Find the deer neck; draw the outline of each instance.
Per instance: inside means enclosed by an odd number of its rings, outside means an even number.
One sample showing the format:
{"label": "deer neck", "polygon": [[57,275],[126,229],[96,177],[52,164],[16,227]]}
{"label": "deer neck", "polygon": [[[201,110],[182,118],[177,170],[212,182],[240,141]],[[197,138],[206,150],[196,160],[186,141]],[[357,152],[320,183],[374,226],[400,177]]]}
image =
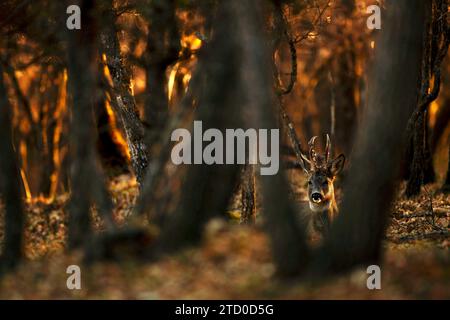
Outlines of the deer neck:
{"label": "deer neck", "polygon": [[329,207],[326,209],[325,209],[323,213],[326,213],[329,219],[329,221],[333,221],[335,217],[336,217],[338,213],[338,209],[337,204],[335,198],[334,190],[332,190]]}

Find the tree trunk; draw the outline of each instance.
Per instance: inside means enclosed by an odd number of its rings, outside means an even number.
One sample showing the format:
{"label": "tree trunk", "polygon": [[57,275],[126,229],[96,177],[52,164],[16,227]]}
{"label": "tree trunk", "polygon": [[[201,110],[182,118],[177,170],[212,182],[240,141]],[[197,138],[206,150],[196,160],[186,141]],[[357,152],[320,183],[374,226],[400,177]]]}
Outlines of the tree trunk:
{"label": "tree trunk", "polygon": [[147,82],[145,108],[145,119],[149,126],[150,132],[147,140],[149,144],[155,143],[158,139],[166,123],[168,116],[168,103],[167,86],[168,80],[166,76],[166,69],[177,60],[180,49],[180,38],[176,16],[176,0],[152,0],[149,30],[147,38],[147,48],[144,57],[147,68],[146,72]]}
{"label": "tree trunk", "polygon": [[341,212],[331,229],[329,236],[313,261],[310,272],[324,274],[346,271],[357,265],[367,265],[380,262],[383,236],[384,237],[390,205],[397,191],[398,185],[396,181],[401,153],[401,137],[406,127],[410,114],[407,105],[416,104],[416,86],[420,73],[422,44],[425,27],[424,2],[420,0],[399,0],[389,3],[384,21],[384,29],[377,44],[368,94],[368,103],[365,116],[358,133],[350,171],[344,189],[344,196]]}
{"label": "tree trunk", "polygon": [[[418,105],[411,118],[408,128],[408,133],[412,140],[412,146],[413,154],[407,187],[405,193],[407,197],[418,195],[421,189],[421,184],[433,181],[435,176],[432,164],[432,155],[429,148],[427,126],[427,115],[428,109],[431,104],[438,96],[440,91],[441,73],[441,64],[444,58],[447,54],[449,42],[448,37],[448,25],[447,21],[448,1],[444,0],[434,1],[426,0],[426,18],[427,22],[426,33],[424,40],[422,66],[420,98]],[[430,90],[431,86],[432,82],[432,90]]]}
{"label": "tree trunk", "polygon": [[417,120],[414,128],[413,135],[413,158],[410,169],[410,174],[405,192],[406,197],[411,197],[419,194],[424,180],[424,170],[425,160],[424,149],[424,145],[425,119],[425,115],[421,114]]}
{"label": "tree trunk", "polygon": [[[331,88],[334,92],[335,101],[329,103],[335,105],[335,132],[329,128],[336,150],[336,154],[343,153],[348,156],[350,155],[354,138],[356,126],[357,107],[357,103],[355,99],[355,93],[357,85],[356,73],[355,69],[356,61],[355,49],[350,36],[346,34],[341,45],[343,48],[337,57],[332,76],[332,80],[330,84]],[[346,17],[347,20],[351,19],[351,12]]]}
{"label": "tree trunk", "polygon": [[[274,94],[274,90],[271,69],[267,67],[271,65],[269,50],[266,45],[268,41],[265,37],[263,24],[264,18],[262,10],[254,0],[235,1],[231,7],[237,19],[235,24],[240,31],[240,44],[243,51],[241,73],[243,90],[247,95],[248,111],[252,116],[246,118],[247,126],[257,129],[267,128],[272,129],[278,129],[277,121],[275,116],[279,111]],[[284,171],[282,168],[276,175],[261,175],[263,207],[266,227],[271,238],[272,251],[278,275],[283,277],[299,273],[308,259],[308,250],[305,238],[305,230],[297,223],[295,206],[288,197],[289,191]]]}
{"label": "tree trunk", "polygon": [[242,170],[241,179],[241,217],[240,222],[243,224],[254,224],[256,221],[256,206],[255,173],[255,165],[245,165]]}
{"label": "tree trunk", "polygon": [[105,10],[105,20],[100,37],[101,41],[102,49],[106,56],[106,63],[110,72],[114,87],[113,90],[114,97],[112,103],[120,118],[126,135],[128,147],[130,152],[132,167],[138,183],[142,186],[143,180],[149,163],[147,147],[144,140],[144,127],[140,119],[136,103],[131,88],[131,71],[127,66],[120,52],[120,45],[117,36],[117,31],[115,25],[115,13],[112,9],[112,1],[108,1],[109,5]]}
{"label": "tree trunk", "polygon": [[20,189],[20,176],[17,157],[12,144],[11,105],[9,104],[8,97],[4,82],[2,65],[0,64],[0,155],[0,177],[2,198],[5,210],[4,238],[3,242],[4,244],[0,258],[0,274],[15,267],[19,262],[22,257],[24,222],[23,208]]}
{"label": "tree trunk", "polygon": [[[181,198],[173,214],[169,216],[163,227],[157,246],[162,252],[171,252],[199,241],[203,227],[207,220],[214,215],[224,215],[238,177],[239,169],[238,165],[204,164],[189,165],[182,188]],[[226,128],[235,128],[240,127],[239,105],[242,101],[242,92],[239,92],[239,60],[237,35],[229,29],[230,23],[234,18],[227,2],[219,4],[220,8],[215,27],[215,35],[207,49],[207,53],[201,67],[207,81],[202,81],[206,86],[201,88],[197,110],[196,119],[202,121],[203,131],[213,127],[224,132]]]}
{"label": "tree trunk", "polygon": [[98,89],[96,85],[97,71],[96,55],[97,51],[97,42],[95,21],[93,16],[96,8],[90,0],[79,0],[82,13],[82,30],[68,31],[68,72],[69,86],[73,101],[71,125],[70,147],[71,165],[70,173],[71,197],[69,205],[69,216],[68,245],[70,249],[87,245],[92,233],[90,221],[90,207],[95,201],[98,206],[98,210],[104,217],[109,228],[113,224],[111,213],[112,204],[104,184],[104,178],[96,156],[94,140],[95,134],[95,127],[93,115],[93,106]]}

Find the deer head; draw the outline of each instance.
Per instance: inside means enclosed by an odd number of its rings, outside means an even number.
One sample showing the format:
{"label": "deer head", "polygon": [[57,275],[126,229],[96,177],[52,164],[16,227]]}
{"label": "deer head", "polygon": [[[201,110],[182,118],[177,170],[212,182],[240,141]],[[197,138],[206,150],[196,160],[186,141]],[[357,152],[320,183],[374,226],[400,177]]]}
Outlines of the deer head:
{"label": "deer head", "polygon": [[308,197],[310,209],[314,212],[323,212],[327,211],[330,219],[332,219],[337,211],[334,192],[334,180],[343,168],[345,163],[345,156],[341,154],[332,160],[331,155],[331,142],[328,133],[324,155],[317,153],[315,149],[315,140],[318,138],[315,136],[308,142],[309,152],[308,156],[301,154],[301,164],[302,168],[308,177]]}

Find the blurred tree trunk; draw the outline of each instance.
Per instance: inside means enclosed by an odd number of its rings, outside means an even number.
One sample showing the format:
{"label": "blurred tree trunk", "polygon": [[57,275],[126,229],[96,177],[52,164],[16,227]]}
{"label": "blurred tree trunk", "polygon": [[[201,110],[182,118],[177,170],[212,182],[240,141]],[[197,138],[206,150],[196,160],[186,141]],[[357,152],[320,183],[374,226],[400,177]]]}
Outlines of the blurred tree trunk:
{"label": "blurred tree trunk", "polygon": [[22,256],[24,221],[23,208],[20,189],[20,175],[17,156],[16,156],[12,142],[11,107],[8,100],[8,95],[5,87],[2,64],[0,63],[0,155],[0,190],[5,212],[4,234],[2,254],[0,257],[0,274],[4,271],[14,268],[19,262]]}
{"label": "blurred tree trunk", "polygon": [[94,15],[97,9],[90,0],[79,0],[79,4],[82,12],[82,30],[67,30],[68,36],[68,72],[69,86],[73,101],[71,125],[70,148],[71,164],[70,173],[71,197],[69,205],[69,217],[68,240],[69,248],[75,248],[80,246],[87,245],[92,233],[90,221],[90,207],[96,201],[100,213],[105,219],[110,228],[113,224],[111,214],[112,204],[104,184],[104,180],[95,151],[95,127],[93,115],[93,104],[98,93],[97,82],[97,65],[96,61],[97,47],[97,27],[95,23]]}
{"label": "blurred tree trunk", "polygon": [[408,146],[412,146],[412,161],[410,165],[409,176],[405,194],[408,198],[419,194],[421,190],[421,186],[425,183],[434,181],[435,177],[434,169],[432,163],[432,155],[429,142],[427,121],[428,109],[431,104],[438,96],[440,91],[441,71],[441,63],[447,53],[449,41],[447,18],[448,4],[448,0],[426,0],[426,17],[427,25],[424,38],[421,77],[420,97],[416,109],[412,115],[407,129],[410,141]]}
{"label": "blurred tree trunk", "polygon": [[106,61],[113,83],[113,94],[112,105],[120,118],[126,135],[128,147],[130,152],[132,167],[137,180],[141,187],[148,165],[148,156],[147,147],[144,140],[144,127],[139,117],[139,113],[131,89],[131,71],[126,64],[120,50],[120,45],[117,36],[115,14],[111,0],[106,0],[104,10],[105,14],[100,36],[102,49],[106,57]]}
{"label": "blurred tree trunk", "polygon": [[322,274],[346,271],[358,265],[365,265],[380,262],[383,238],[385,233],[389,209],[398,187],[397,178],[401,153],[402,136],[410,115],[406,106],[416,103],[416,85],[420,75],[421,55],[425,23],[424,7],[425,3],[421,0],[399,0],[389,3],[384,20],[384,29],[377,44],[369,86],[366,114],[358,132],[350,171],[344,189],[344,198],[340,214],[331,229],[329,237],[325,239],[322,249],[315,258],[310,272]]}
{"label": "blurred tree trunk", "polygon": [[[241,68],[242,86],[247,97],[248,105],[247,110],[251,117],[246,117],[246,123],[248,127],[258,129],[279,129],[275,115],[280,112],[274,92],[273,78],[269,67],[272,63],[267,45],[267,35],[263,32],[264,28],[265,15],[262,7],[257,5],[257,0],[248,0],[246,1],[236,1],[232,7],[237,20],[236,25],[239,26],[243,55],[241,59],[244,64]],[[306,241],[304,226],[298,224],[296,205],[288,198],[289,190],[284,168],[280,168],[279,172],[274,175],[262,175],[260,179],[262,188],[263,210],[266,228],[270,236],[272,251],[278,275],[284,277],[298,274],[306,264],[309,252]],[[300,145],[296,142],[292,141],[297,154]]]}
{"label": "blurred tree trunk", "polygon": [[[195,119],[202,121],[203,132],[209,128],[215,128],[225,132],[225,128],[236,128],[241,127],[239,112],[242,101],[242,93],[238,88],[240,62],[237,48],[239,44],[237,34],[230,29],[231,23],[235,18],[232,13],[228,2],[219,4],[220,8],[215,24],[214,37],[206,49],[205,60],[201,62],[205,79],[202,83],[204,85],[199,92],[199,96]],[[174,213],[169,216],[162,230],[158,247],[164,252],[170,252],[195,243],[200,240],[203,227],[210,217],[224,214],[238,178],[239,166],[215,164],[211,165],[198,164],[196,165],[188,165],[186,175],[181,190],[181,197]]]}
{"label": "blurred tree trunk", "polygon": [[[335,60],[335,64],[331,75],[329,75],[332,94],[336,99],[329,104],[335,106],[335,119],[330,119],[336,123],[332,127],[336,131],[330,130],[332,140],[337,149],[335,153],[343,153],[349,156],[351,152],[356,127],[357,109],[357,102],[355,97],[355,93],[357,89],[357,77],[355,68],[356,64],[356,57],[354,43],[351,34],[344,34],[341,43],[342,50]],[[355,0],[341,0],[343,8],[343,19],[349,23],[353,20],[353,16],[355,8]]]}
{"label": "blurred tree trunk", "polygon": [[168,115],[168,103],[167,86],[168,80],[166,74],[166,69],[177,60],[180,49],[180,37],[176,15],[176,0],[155,0],[151,2],[149,20],[150,20],[148,36],[147,37],[147,48],[144,54],[145,63],[147,67],[146,74],[147,82],[145,108],[145,119],[148,124],[150,129],[148,143],[152,144],[157,141],[166,123]]}

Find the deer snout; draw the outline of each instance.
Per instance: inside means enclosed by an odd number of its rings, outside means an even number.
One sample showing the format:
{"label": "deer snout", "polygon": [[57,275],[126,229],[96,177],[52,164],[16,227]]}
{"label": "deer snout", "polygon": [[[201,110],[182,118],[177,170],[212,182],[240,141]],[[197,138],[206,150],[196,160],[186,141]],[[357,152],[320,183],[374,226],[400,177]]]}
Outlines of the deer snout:
{"label": "deer snout", "polygon": [[321,193],[318,193],[316,192],[311,194],[311,200],[316,203],[319,203],[323,201],[323,197]]}

